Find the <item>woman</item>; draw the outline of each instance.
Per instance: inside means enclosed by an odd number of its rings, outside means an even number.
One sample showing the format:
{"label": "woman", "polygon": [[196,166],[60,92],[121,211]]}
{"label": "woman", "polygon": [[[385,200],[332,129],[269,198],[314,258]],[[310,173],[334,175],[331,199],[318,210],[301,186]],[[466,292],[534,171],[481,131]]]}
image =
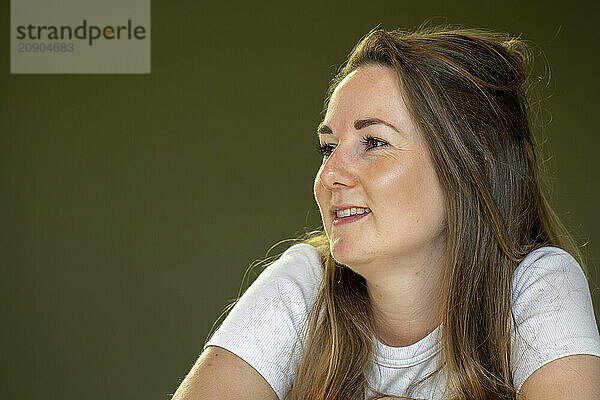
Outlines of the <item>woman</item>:
{"label": "woman", "polygon": [[178,390],[174,399],[357,399],[402,396],[432,399],[600,399],[600,340],[579,251],[543,196],[524,90],[526,78],[526,53],[520,41],[484,31],[438,28],[411,33],[374,30],[359,42],[330,86],[318,134],[323,161],[315,180],[314,191],[325,231],[310,235],[303,243],[292,246],[257,279],[236,304]]}

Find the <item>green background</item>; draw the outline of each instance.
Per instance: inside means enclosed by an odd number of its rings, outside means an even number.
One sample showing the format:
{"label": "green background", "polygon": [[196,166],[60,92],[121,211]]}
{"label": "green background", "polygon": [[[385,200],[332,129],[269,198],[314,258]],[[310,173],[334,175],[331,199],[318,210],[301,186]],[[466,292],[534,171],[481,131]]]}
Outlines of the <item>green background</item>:
{"label": "green background", "polygon": [[[11,75],[9,55],[9,1],[2,2],[0,144],[2,295],[2,398],[106,399],[111,398],[168,399],[193,364],[212,325],[226,304],[237,295],[244,273],[252,261],[264,257],[269,246],[321,222],[312,195],[312,181],[320,162],[314,136],[328,79],[362,35],[378,24],[387,29],[416,27],[431,16],[444,16],[448,22],[505,31],[537,42],[546,55],[552,71],[544,102],[548,154],[555,182],[552,203],[586,249],[594,288],[598,285],[597,267],[600,257],[598,197],[598,53],[595,11],[592,4],[532,1],[481,1],[412,2],[398,1],[376,2],[152,2],[152,74],[144,75]],[[597,310],[600,305],[600,290],[593,292]]]}

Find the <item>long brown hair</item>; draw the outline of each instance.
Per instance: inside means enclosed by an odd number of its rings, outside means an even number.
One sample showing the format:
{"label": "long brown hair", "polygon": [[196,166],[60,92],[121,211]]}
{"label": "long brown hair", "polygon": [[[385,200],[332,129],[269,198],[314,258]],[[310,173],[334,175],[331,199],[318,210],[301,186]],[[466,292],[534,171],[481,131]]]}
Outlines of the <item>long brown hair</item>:
{"label": "long brown hair", "polygon": [[[555,246],[565,249],[584,267],[582,254],[567,230],[552,209],[543,192],[544,172],[538,161],[529,116],[531,112],[526,93],[529,53],[524,43],[507,35],[480,30],[444,27],[422,28],[415,32],[373,30],[360,40],[328,87],[324,112],[335,88],[350,73],[363,65],[378,65],[393,68],[397,73],[405,103],[414,122],[426,140],[437,174],[446,196],[446,264],[442,295],[444,302],[442,333],[444,361],[431,376],[445,369],[448,399],[516,399],[510,363],[512,306],[511,301],[512,278],[516,266],[531,251],[544,246]],[[324,279],[311,312],[301,359],[287,400],[313,400],[364,399],[367,393],[369,368],[373,354],[373,314],[364,278],[347,268],[343,268],[332,258],[327,238],[322,230],[304,241],[320,250]],[[409,388],[408,396],[426,377]],[[377,399],[385,395],[370,387]]]}

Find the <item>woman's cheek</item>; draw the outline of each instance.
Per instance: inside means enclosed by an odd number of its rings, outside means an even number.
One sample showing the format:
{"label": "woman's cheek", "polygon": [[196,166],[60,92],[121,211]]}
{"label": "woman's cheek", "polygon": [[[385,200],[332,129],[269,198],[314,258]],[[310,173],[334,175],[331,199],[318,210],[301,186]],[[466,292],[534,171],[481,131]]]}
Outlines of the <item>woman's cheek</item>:
{"label": "woman's cheek", "polygon": [[371,175],[368,180],[376,191],[382,193],[383,198],[384,197],[394,198],[403,188],[407,179],[407,167],[394,158],[390,157],[377,164],[373,169]]}
{"label": "woman's cheek", "polygon": [[[417,224],[429,212],[427,205],[431,202],[427,195],[430,191],[430,182],[424,181],[423,168],[418,158],[413,157],[414,153],[410,154],[402,153],[402,160],[397,156],[386,157],[386,162],[380,164],[372,170],[372,174],[367,180],[370,186],[370,195],[375,202],[374,206],[386,204],[380,211],[384,211],[390,223]],[[394,216],[402,220],[393,222]]]}
{"label": "woman's cheek", "polygon": [[317,178],[315,181],[314,190],[314,196],[320,212],[323,226],[328,237],[331,223],[332,225],[333,217],[329,211],[330,203],[330,194],[327,189],[323,186],[321,181]]}

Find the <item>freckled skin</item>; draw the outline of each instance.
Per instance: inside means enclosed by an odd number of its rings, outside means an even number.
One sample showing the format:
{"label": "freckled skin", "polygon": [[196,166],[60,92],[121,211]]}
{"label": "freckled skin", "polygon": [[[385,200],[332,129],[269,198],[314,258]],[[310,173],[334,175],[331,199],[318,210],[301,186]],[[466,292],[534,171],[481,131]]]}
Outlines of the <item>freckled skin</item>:
{"label": "freckled skin", "polygon": [[[381,269],[392,268],[406,262],[435,256],[439,251],[442,238],[445,207],[443,193],[424,140],[413,124],[402,99],[399,85],[394,69],[378,66],[363,66],[346,77],[335,90],[332,96],[323,122],[332,129],[333,134],[320,134],[320,142],[332,145],[333,150],[320,167],[314,182],[314,194],[321,213],[325,230],[330,242],[333,256],[339,263],[346,265],[365,277],[375,268]],[[345,204],[369,207],[373,213],[351,224],[334,225],[331,206]],[[355,130],[354,120],[377,117],[394,125],[400,133],[382,123]],[[388,143],[385,147],[361,144],[364,135],[369,135]]]}

